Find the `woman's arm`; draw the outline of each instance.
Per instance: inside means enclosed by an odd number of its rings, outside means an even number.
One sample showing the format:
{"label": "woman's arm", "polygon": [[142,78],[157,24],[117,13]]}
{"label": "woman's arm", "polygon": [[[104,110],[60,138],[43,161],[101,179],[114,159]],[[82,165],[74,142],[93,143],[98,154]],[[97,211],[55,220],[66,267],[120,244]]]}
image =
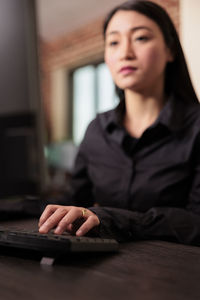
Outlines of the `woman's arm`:
{"label": "woman's arm", "polygon": [[160,239],[174,241],[186,244],[200,244],[200,154],[200,135],[199,135],[193,150],[193,165],[192,184],[188,198],[188,202],[185,208],[169,207],[153,207],[144,213],[114,208],[99,207],[91,208],[92,211],[96,213],[100,221],[100,235],[105,236],[111,236],[120,241],[125,241],[131,239]]}
{"label": "woman's arm", "polygon": [[[102,237],[111,237],[116,239],[119,241],[125,241],[141,239],[158,239],[178,242],[186,244],[200,244],[200,159],[194,170],[193,183],[189,197],[188,205],[184,208],[168,207],[153,207],[144,213],[111,207],[91,207],[87,209],[84,218],[84,223],[80,227],[79,233],[77,227],[76,235],[84,235],[93,228],[98,226],[98,234]],[[73,222],[82,217],[84,208],[77,201],[78,207],[68,206],[49,205],[47,207],[42,215],[39,224],[41,234],[47,232],[52,228],[56,228],[55,232],[60,234],[66,230],[71,231]],[[80,199],[83,204],[88,204],[93,201],[82,198],[80,194]],[[88,185],[87,191],[91,191]],[[83,195],[87,197],[87,192]],[[83,180],[81,175],[80,177],[81,181]]]}
{"label": "woman's arm", "polygon": [[82,145],[81,145],[76,158],[74,170],[72,175],[71,188],[71,203],[66,203],[66,205],[72,205],[88,207],[94,205],[94,199],[92,189],[93,186],[91,181],[88,175],[87,160],[82,149]]}
{"label": "woman's arm", "polygon": [[101,207],[90,208],[98,216],[100,223],[99,233],[101,237],[112,237],[122,242],[130,240],[147,239],[158,239],[178,242],[186,244],[200,244],[200,215],[186,209],[171,207],[156,207],[152,208],[145,213],[141,213],[122,209]]}

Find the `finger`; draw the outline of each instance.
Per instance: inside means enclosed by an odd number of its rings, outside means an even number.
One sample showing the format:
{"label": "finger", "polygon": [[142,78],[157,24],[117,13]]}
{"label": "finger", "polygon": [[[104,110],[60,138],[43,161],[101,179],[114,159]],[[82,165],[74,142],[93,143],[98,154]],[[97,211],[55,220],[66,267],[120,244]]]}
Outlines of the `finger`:
{"label": "finger", "polygon": [[46,233],[50,231],[52,229],[57,226],[64,216],[68,213],[69,209],[68,207],[64,207],[60,206],[62,207],[58,207],[56,211],[45,221],[39,229],[39,232],[42,233]]}
{"label": "finger", "polygon": [[64,216],[60,221],[54,232],[54,233],[58,234],[62,234],[66,229],[67,231],[67,227],[71,224],[76,220],[81,217],[82,217],[82,209],[75,207],[74,207],[70,209],[67,215]]}
{"label": "finger", "polygon": [[38,226],[40,227],[55,211],[59,206],[57,205],[47,205],[42,214],[39,220]]}
{"label": "finger", "polygon": [[57,227],[54,231],[55,234],[59,234],[59,235],[64,233],[65,232],[69,232],[67,233],[73,234],[73,224],[68,224],[70,225],[66,225],[63,230],[59,232],[57,229]]}
{"label": "finger", "polygon": [[76,233],[77,236],[82,236],[86,234],[88,232],[94,227],[98,226],[100,223],[100,222],[97,216],[96,215],[92,215],[88,217],[88,218],[82,225],[78,230]]}
{"label": "finger", "polygon": [[69,224],[66,229],[66,231],[71,232],[73,231],[73,224]]}

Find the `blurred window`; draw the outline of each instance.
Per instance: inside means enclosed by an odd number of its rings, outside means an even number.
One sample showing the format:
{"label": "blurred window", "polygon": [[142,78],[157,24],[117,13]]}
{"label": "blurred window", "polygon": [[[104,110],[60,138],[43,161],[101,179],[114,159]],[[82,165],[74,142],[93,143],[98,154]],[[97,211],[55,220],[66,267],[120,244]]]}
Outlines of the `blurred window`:
{"label": "blurred window", "polygon": [[75,69],[72,74],[72,85],[73,93],[72,110],[73,114],[72,121],[72,136],[73,140],[76,145],[80,144],[83,137],[86,129],[91,120],[95,118],[96,114],[102,112],[109,110],[113,108],[117,105],[118,101],[117,97],[115,93],[115,88],[111,76],[105,63],[101,63],[97,65],[89,65]]}

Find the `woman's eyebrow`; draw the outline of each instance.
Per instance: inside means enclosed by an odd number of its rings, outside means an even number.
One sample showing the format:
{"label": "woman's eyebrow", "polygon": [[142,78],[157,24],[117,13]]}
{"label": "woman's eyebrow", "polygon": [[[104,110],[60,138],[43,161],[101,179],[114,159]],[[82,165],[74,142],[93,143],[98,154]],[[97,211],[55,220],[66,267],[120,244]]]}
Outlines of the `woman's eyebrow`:
{"label": "woman's eyebrow", "polygon": [[[151,28],[150,28],[146,26],[139,26],[135,27],[129,29],[131,30],[128,31],[135,32],[139,30],[145,29],[149,31],[152,31]],[[108,32],[106,35],[108,36],[116,34],[120,34],[120,31],[115,30]]]}
{"label": "woman's eyebrow", "polygon": [[144,29],[152,32],[152,29],[150,27],[146,26],[136,26],[138,27],[134,27],[129,30],[132,32],[133,32]]}

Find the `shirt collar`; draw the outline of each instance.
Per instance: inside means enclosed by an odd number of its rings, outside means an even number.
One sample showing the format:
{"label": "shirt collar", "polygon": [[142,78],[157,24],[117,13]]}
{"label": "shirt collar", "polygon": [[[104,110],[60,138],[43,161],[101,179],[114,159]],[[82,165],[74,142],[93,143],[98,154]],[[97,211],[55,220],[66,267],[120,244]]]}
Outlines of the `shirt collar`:
{"label": "shirt collar", "polygon": [[[164,106],[155,122],[150,126],[151,128],[155,127],[159,124],[161,124],[173,132],[179,131],[182,127],[183,124],[184,114],[186,108],[186,104],[184,103],[180,100],[175,99],[173,95],[171,95]],[[116,109],[111,110],[99,115],[101,124],[104,130],[111,134],[114,134],[115,138],[119,141],[123,139],[125,131],[125,130],[121,124],[120,124],[118,112],[118,107],[114,108]]]}
{"label": "shirt collar", "polygon": [[104,129],[108,131],[113,131],[111,130],[115,127],[118,127],[119,125],[119,121],[117,115],[116,108],[114,109],[101,114],[99,114],[99,120],[100,118],[101,125],[103,128]]}
{"label": "shirt collar", "polygon": [[118,111],[117,107],[114,109],[98,115],[102,128],[111,135],[112,139],[117,142],[120,143],[122,142],[126,132],[124,128],[120,123]]}
{"label": "shirt collar", "polygon": [[152,126],[154,127],[158,124],[162,124],[163,125],[171,131],[174,132],[176,132],[182,129],[184,116],[185,114],[186,104],[181,101],[182,100],[175,99],[173,95],[171,95],[168,99],[166,103],[160,113],[157,119]]}

